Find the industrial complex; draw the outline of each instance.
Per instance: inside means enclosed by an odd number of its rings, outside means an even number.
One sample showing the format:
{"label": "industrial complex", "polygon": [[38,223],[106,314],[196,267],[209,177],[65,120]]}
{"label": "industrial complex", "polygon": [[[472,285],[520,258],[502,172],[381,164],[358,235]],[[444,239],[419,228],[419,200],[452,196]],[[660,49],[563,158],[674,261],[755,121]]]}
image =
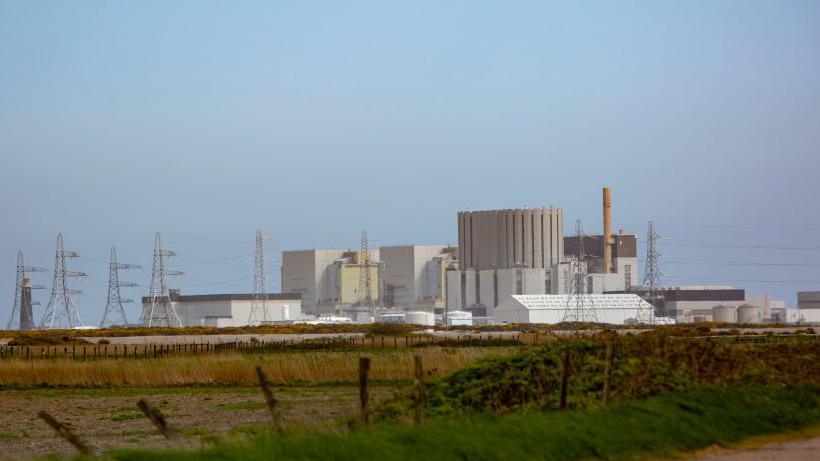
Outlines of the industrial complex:
{"label": "industrial complex", "polygon": [[[602,232],[587,235],[578,221],[572,234],[565,231],[564,212],[559,206],[457,212],[457,245],[418,244],[370,247],[370,239],[364,231],[358,248],[283,250],[281,257],[281,293],[269,293],[265,285],[265,260],[262,233],[257,233],[253,292],[187,295],[169,287],[169,279],[185,274],[167,267],[176,253],[163,247],[159,233],[155,237],[151,285],[148,296],[141,297],[140,325],[229,327],[278,323],[402,322],[429,325],[470,325],[504,323],[556,323],[564,321],[589,321],[618,324],[641,323],[657,324],[710,322],[747,323],[820,323],[820,292],[798,292],[796,309],[786,309],[785,302],[767,296],[750,296],[734,286],[662,286],[655,243],[657,236],[651,222],[640,274],[638,236],[622,229],[613,232],[611,190],[602,190]],[[24,265],[22,251],[18,254],[15,296],[8,328],[86,328],[73,299],[80,292],[69,287],[70,279],[86,275],[66,268],[79,253],[63,249],[63,235],[58,235],[51,295],[39,324],[33,314],[32,290],[46,287],[32,283],[31,276],[46,269]],[[123,305],[131,301],[120,296],[120,288],[136,286],[120,280],[118,272],[141,267],[117,262],[116,249],[112,248],[109,275],[108,300],[100,326],[130,325]]]}

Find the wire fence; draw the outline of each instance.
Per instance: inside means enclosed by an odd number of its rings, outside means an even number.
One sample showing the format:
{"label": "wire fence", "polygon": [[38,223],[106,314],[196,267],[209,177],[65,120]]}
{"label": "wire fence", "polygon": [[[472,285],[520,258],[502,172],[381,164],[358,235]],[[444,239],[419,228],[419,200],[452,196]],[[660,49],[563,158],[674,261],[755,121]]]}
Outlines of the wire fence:
{"label": "wire fence", "polygon": [[521,333],[512,335],[486,334],[446,336],[388,336],[301,338],[278,340],[254,340],[221,342],[217,343],[194,342],[167,344],[105,344],[39,345],[25,346],[5,345],[0,347],[0,359],[12,358],[36,360],[45,359],[70,359],[78,361],[86,361],[102,359],[152,359],[173,356],[226,353],[269,353],[311,351],[341,351],[377,349],[409,349],[427,347],[497,347],[536,344],[548,339],[542,335]]}

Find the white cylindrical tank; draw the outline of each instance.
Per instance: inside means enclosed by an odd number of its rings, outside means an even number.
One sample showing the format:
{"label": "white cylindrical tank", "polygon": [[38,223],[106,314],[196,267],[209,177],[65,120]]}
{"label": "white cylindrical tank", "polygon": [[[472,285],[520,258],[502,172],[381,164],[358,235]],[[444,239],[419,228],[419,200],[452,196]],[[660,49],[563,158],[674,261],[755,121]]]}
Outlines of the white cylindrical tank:
{"label": "white cylindrical tank", "polygon": [[406,319],[406,313],[385,313],[379,315],[376,320],[377,323],[404,323]]}
{"label": "white cylindrical tank", "polygon": [[409,324],[429,326],[435,326],[435,317],[432,312],[418,311],[412,311],[405,314],[405,323]]}
{"label": "white cylindrical tank", "polygon": [[736,318],[737,310],[734,306],[730,306],[719,305],[712,308],[712,313],[713,321],[716,322],[734,323],[738,320]]}
{"label": "white cylindrical tank", "polygon": [[447,313],[447,324],[455,326],[463,325],[470,326],[472,325],[472,313],[467,311],[452,311]]}
{"label": "white cylindrical tank", "polygon": [[742,305],[737,308],[737,323],[762,323],[762,310],[760,307],[749,305]]}

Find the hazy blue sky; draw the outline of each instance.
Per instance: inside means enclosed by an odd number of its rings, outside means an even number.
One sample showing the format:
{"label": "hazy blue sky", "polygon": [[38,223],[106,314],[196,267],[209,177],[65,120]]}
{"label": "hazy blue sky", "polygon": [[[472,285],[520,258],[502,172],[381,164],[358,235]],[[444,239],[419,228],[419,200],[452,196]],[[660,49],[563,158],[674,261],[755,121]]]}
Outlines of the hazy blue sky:
{"label": "hazy blue sky", "polygon": [[[76,300],[86,323],[98,323],[105,302],[108,252],[116,244],[122,261],[143,264],[144,271],[120,277],[143,285],[122,293],[136,299],[147,291],[154,231],[180,254],[174,264],[188,275],[174,284],[188,293],[250,291],[254,230],[261,227],[269,236],[269,285],[278,290],[280,249],[357,246],[363,228],[384,244],[455,242],[458,210],[552,205],[564,207],[567,231],[579,217],[590,234],[601,229],[600,187],[613,187],[615,225],[643,235],[649,218],[666,237],[663,269],[670,284],[733,283],[753,293],[769,292],[794,304],[797,289],[820,289],[820,2],[809,1],[465,2],[205,2],[33,2],[0,0],[0,321],[6,323],[12,298],[16,250],[24,249],[28,263],[52,267],[55,235],[63,231],[67,246],[83,254],[71,267],[89,273]],[[36,281],[50,286],[50,274]],[[45,305],[47,291],[36,294]]]}

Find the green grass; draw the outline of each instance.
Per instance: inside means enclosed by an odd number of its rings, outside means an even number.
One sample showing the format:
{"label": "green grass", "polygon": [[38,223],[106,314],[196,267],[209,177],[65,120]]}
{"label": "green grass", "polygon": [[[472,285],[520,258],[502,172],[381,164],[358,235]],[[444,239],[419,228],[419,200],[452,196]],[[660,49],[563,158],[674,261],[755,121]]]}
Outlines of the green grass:
{"label": "green grass", "polygon": [[374,429],[359,429],[345,433],[293,434],[283,437],[265,434],[246,442],[231,442],[193,451],[177,450],[167,451],[123,450],[107,453],[106,458],[119,461],[166,460],[358,460],[362,459],[395,460],[425,459],[430,460],[496,460],[517,459],[540,460],[572,460],[589,459],[624,460],[657,456],[669,456],[715,445],[728,445],[753,436],[787,432],[820,424],[820,385],[805,385],[797,387],[755,386],[740,388],[727,386],[711,387],[672,393],[646,400],[622,403],[605,409],[552,413],[521,411],[501,416],[489,414],[436,419],[417,427],[388,422]]}
{"label": "green grass", "polygon": [[221,405],[220,408],[225,411],[246,410],[256,410],[268,408],[264,402],[252,401],[243,401],[239,402]]}

